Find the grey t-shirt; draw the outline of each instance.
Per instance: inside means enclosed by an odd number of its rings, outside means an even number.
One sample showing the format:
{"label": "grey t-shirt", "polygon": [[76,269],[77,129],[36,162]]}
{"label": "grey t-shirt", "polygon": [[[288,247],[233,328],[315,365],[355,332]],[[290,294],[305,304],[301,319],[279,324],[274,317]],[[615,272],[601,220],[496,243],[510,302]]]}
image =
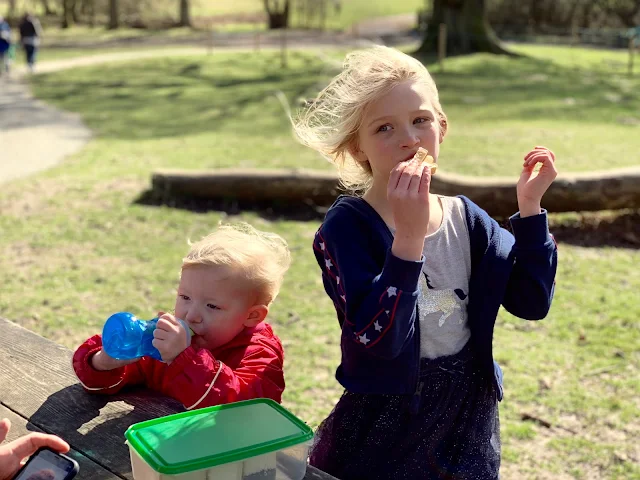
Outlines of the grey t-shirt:
{"label": "grey t-shirt", "polygon": [[443,218],[439,229],[425,238],[423,253],[425,260],[419,284],[421,293],[418,305],[420,317],[420,357],[431,359],[457,353],[464,347],[470,337],[470,331],[467,322],[467,310],[469,282],[471,271],[470,240],[466,222],[464,205],[461,199],[454,197],[439,196],[443,210]]}
{"label": "grey t-shirt", "polygon": [[464,204],[460,198],[439,196],[443,210],[443,218],[439,229],[426,237],[423,252],[425,260],[419,285],[422,293],[419,300],[421,357],[432,358],[454,354],[460,351],[470,338],[470,331],[467,322],[467,310],[469,282],[471,271],[470,240],[466,222]]}

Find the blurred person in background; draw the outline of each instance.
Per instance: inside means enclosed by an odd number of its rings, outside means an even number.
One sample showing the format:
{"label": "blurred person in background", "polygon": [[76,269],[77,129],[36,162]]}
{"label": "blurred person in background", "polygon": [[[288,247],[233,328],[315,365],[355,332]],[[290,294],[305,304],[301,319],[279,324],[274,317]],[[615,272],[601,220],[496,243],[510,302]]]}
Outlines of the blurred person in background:
{"label": "blurred person in background", "polygon": [[19,27],[21,43],[25,51],[27,66],[32,73],[33,71],[35,63],[37,50],[42,36],[42,28],[38,19],[30,13],[26,13],[21,22]]}
{"label": "blurred person in background", "polygon": [[9,53],[11,46],[11,30],[9,25],[5,19],[0,15],[0,76],[4,73],[9,71]]}

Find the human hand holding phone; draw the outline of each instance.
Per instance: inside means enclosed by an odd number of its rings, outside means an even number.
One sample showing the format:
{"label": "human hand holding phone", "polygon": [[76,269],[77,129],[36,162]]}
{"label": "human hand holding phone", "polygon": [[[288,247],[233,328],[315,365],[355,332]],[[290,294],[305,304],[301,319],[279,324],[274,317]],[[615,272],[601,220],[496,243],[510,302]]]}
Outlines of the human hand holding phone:
{"label": "human hand holding phone", "polygon": [[[57,436],[34,432],[9,443],[0,446],[0,480],[21,479],[27,480],[28,476],[25,477],[15,476],[23,464],[23,460],[32,455],[42,447],[49,447],[54,455],[58,455],[54,452],[67,452],[69,449],[69,445]],[[5,440],[11,427],[11,423],[7,418],[0,421],[0,444]],[[75,473],[71,476],[59,477],[63,479],[72,479]],[[69,459],[73,463],[76,468],[77,466],[74,460]],[[55,476],[54,480],[59,480]]]}

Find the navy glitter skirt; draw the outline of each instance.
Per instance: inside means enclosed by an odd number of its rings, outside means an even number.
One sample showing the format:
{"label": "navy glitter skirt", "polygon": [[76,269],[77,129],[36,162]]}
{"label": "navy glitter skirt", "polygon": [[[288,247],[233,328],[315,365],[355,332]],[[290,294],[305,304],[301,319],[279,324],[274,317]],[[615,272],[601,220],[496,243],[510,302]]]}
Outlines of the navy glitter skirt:
{"label": "navy glitter skirt", "polygon": [[344,393],[332,412],[318,428],[310,454],[310,464],[342,480],[495,480],[499,478],[500,454],[500,438],[497,394],[492,382],[486,380],[477,371],[469,343],[458,354],[432,359],[421,359],[418,395],[391,395]]}

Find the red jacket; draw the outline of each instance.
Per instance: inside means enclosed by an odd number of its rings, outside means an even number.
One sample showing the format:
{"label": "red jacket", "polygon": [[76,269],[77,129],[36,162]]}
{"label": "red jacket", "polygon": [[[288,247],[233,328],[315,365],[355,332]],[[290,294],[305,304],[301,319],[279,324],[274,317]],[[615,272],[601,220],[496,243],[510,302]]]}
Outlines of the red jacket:
{"label": "red jacket", "polygon": [[75,352],[73,358],[73,368],[83,387],[90,392],[106,394],[115,394],[125,386],[142,384],[181,402],[187,410],[250,399],[265,397],[280,402],[282,393],[285,387],[283,368],[284,352],[280,341],[267,323],[263,322],[253,328],[244,330],[228,343],[213,350],[187,348],[169,365],[149,357],[142,357],[139,361],[121,368],[107,371],[97,371],[90,365],[91,357],[102,348],[101,335],[95,335],[83,343]]}

